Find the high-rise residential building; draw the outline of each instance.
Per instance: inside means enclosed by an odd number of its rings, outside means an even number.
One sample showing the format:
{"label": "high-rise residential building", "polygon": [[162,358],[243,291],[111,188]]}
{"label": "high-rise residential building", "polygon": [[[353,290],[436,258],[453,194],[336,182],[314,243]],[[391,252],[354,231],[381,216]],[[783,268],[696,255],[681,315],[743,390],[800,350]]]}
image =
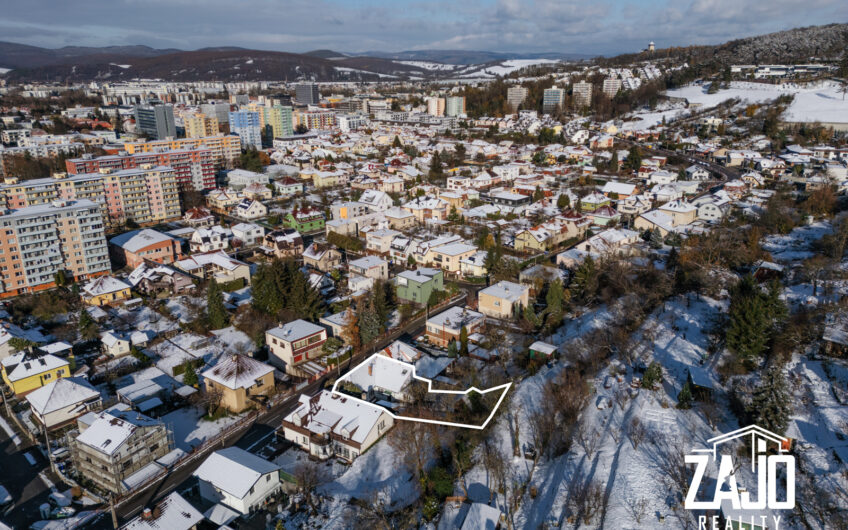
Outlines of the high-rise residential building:
{"label": "high-rise residential building", "polygon": [[223,102],[217,103],[208,103],[200,105],[200,109],[203,114],[209,117],[213,117],[217,119],[219,125],[221,124],[228,123],[230,108],[229,103]]}
{"label": "high-rise residential building", "polygon": [[549,114],[556,111],[557,109],[561,108],[564,102],[565,90],[554,85],[550,88],[544,90],[543,95],[543,112]]}
{"label": "high-rise residential building", "polygon": [[8,208],[21,208],[47,204],[57,200],[90,200],[100,205],[104,223],[108,226],[118,226],[131,219],[140,224],[153,223],[178,219],[182,216],[179,198],[179,191],[173,167],[144,165],[138,168],[121,170],[102,168],[97,172],[73,175],[57,174],[52,178],[27,180],[19,182],[15,179],[7,179],[0,189]]}
{"label": "high-rise residential building", "polygon": [[617,77],[608,77],[603,81],[602,90],[605,95],[611,99],[615,97],[622,86],[622,81]]}
{"label": "high-rise residential building", "polygon": [[111,155],[96,157],[86,154],[79,158],[67,159],[65,163],[67,172],[71,174],[94,173],[104,169],[120,170],[137,168],[147,164],[173,167],[180,191],[196,190],[201,191],[207,189],[215,188],[215,169],[211,150],[206,148],[167,150],[144,153]]}
{"label": "high-rise residential building", "polygon": [[450,117],[454,117],[466,114],[465,101],[465,97],[459,96],[451,96],[446,99],[445,114]]}
{"label": "high-rise residential building", "polygon": [[176,137],[176,131],[173,106],[169,105],[140,105],[135,107],[135,111],[136,129],[154,139],[159,140]]}
{"label": "high-rise residential building", "polygon": [[524,87],[518,86],[513,87],[509,87],[507,91],[507,101],[510,106],[513,110],[517,110],[520,105],[524,102],[528,94],[528,89]]}
{"label": "high-rise residential building", "polygon": [[184,117],[185,136],[191,138],[198,138],[217,135],[219,131],[219,126],[217,117],[212,116],[208,116],[202,113],[197,113]]}
{"label": "high-rise residential building", "polygon": [[291,136],[294,130],[293,119],[293,107],[280,105],[266,106],[255,104],[250,104],[249,110],[259,112],[260,126],[263,139],[267,145],[271,145],[274,138]]}
{"label": "high-rise residential building", "polygon": [[308,105],[317,105],[320,99],[319,91],[317,83],[298,83],[295,88],[295,98],[298,103]]}
{"label": "high-rise residential building", "polygon": [[445,112],[445,99],[440,97],[430,97],[426,99],[427,103],[427,113],[433,116],[444,116]]}
{"label": "high-rise residential building", "polygon": [[573,84],[573,100],[575,108],[591,107],[592,93],[593,87],[592,83],[585,81],[581,81]]}
{"label": "high-rise residential building", "polygon": [[212,154],[213,164],[218,168],[231,168],[240,155],[241,151],[241,141],[239,137],[234,135],[219,135],[203,138],[192,138],[176,139],[141,142],[127,142],[122,145],[124,149],[128,154],[158,152],[164,149],[179,150],[202,148],[209,149]]}
{"label": "high-rise residential building", "polygon": [[0,298],[6,298],[25,293],[34,292],[54,287],[58,271],[64,271],[78,281],[108,274],[111,269],[100,206],[90,200],[58,201],[12,210],[6,210],[0,217]]}
{"label": "high-rise residential building", "polygon": [[260,150],[262,146],[262,137],[259,113],[254,111],[240,111],[229,112],[230,131],[240,137],[242,147],[247,148],[252,147]]}

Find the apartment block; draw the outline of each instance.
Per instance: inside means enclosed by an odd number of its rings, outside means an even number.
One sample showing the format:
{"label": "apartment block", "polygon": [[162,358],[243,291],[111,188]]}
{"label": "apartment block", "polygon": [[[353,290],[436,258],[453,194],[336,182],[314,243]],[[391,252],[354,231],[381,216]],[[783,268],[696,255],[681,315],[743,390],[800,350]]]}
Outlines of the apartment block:
{"label": "apartment block", "polygon": [[262,137],[259,113],[251,111],[236,111],[229,114],[230,131],[238,136],[241,140],[241,147],[261,149],[262,145]]}
{"label": "apartment block", "polygon": [[444,116],[446,103],[444,98],[436,97],[427,98],[427,113],[433,116]]}
{"label": "apartment block", "polygon": [[90,200],[100,205],[106,226],[117,226],[131,219],[140,224],[151,223],[175,219],[182,216],[176,174],[171,167],[146,164],[138,168],[122,170],[103,168],[95,173],[74,175],[56,174],[53,178],[37,179],[19,182],[15,179],[7,179],[0,190],[4,197],[8,208],[20,208],[45,204],[58,200]]}
{"label": "apartment block", "polygon": [[239,157],[241,153],[241,141],[239,137],[234,135],[219,135],[202,138],[188,138],[141,142],[128,142],[123,145],[125,151],[130,154],[158,152],[164,150],[180,150],[204,148],[211,150],[213,163],[218,168],[232,168],[233,164]]}
{"label": "apartment block", "polygon": [[296,85],[295,89],[296,93],[295,97],[298,103],[308,105],[317,105],[320,99],[319,89],[317,83],[301,83]]}
{"label": "apartment block", "polygon": [[148,135],[150,137],[159,140],[176,137],[176,131],[174,114],[172,105],[142,105],[135,108],[135,113],[136,127],[138,131]]}
{"label": "apartment block", "polygon": [[543,91],[543,113],[551,113],[562,107],[564,100],[565,90],[554,85],[550,88]]}
{"label": "apartment block", "polygon": [[29,292],[34,292],[54,287],[57,273],[64,270],[76,280],[84,280],[107,274],[111,271],[100,206],[89,200],[66,201],[58,200],[51,203],[10,210],[0,216],[0,298],[6,298]]}
{"label": "apartment block", "polygon": [[585,81],[581,81],[573,84],[573,100],[576,108],[582,108],[591,106],[593,85],[590,83]]}
{"label": "apartment block", "polygon": [[622,82],[619,78],[615,77],[610,77],[603,80],[602,90],[605,95],[610,98],[614,98],[622,86]]}
{"label": "apartment block", "polygon": [[138,168],[150,164],[156,166],[168,166],[173,168],[180,191],[195,190],[199,191],[215,188],[215,169],[212,150],[204,148],[197,149],[169,150],[145,153],[109,155],[100,157],[93,157],[87,154],[79,158],[69,159],[65,161],[67,172],[73,174],[96,173],[102,169],[121,170]]}
{"label": "apartment block", "polygon": [[517,86],[508,88],[507,93],[507,101],[510,106],[513,110],[517,110],[520,105],[524,102],[528,94],[528,88]]}
{"label": "apartment block", "polygon": [[198,113],[183,117],[185,132],[185,136],[189,138],[199,138],[217,135],[219,131],[219,125],[218,118],[214,116],[208,116],[202,113]]}
{"label": "apartment block", "polygon": [[308,130],[319,129],[330,129],[336,126],[336,113],[333,111],[325,111],[308,111],[299,113],[298,118],[298,123],[304,125]]}
{"label": "apartment block", "polygon": [[466,113],[466,106],[465,97],[459,96],[451,96],[446,99],[445,115],[452,117],[463,115]]}

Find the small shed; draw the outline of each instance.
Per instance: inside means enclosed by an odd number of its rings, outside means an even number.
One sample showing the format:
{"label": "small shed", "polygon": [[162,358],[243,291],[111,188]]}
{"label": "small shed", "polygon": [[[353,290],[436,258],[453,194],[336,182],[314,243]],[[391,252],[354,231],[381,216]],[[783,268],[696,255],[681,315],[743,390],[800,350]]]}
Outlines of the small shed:
{"label": "small shed", "polygon": [[529,354],[531,358],[547,359],[554,355],[557,351],[557,347],[551,344],[541,341],[537,341],[530,345],[529,350]]}

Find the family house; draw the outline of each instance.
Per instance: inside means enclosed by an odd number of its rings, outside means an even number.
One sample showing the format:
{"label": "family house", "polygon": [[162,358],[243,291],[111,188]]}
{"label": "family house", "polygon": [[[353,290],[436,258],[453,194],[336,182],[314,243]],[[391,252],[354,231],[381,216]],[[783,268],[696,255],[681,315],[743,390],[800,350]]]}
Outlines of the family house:
{"label": "family house", "polygon": [[273,371],[273,367],[245,355],[233,355],[222,360],[212,367],[202,372],[206,394],[216,395],[219,405],[234,413],[239,413],[253,405],[259,405],[265,403],[268,395],[274,392],[275,385]]}
{"label": "family house", "polygon": [[281,492],[280,466],[268,461],[245,450],[234,446],[219,450],[208,456],[192,475],[198,478],[199,493],[202,498],[210,502],[226,506],[241,514],[246,515],[263,508],[268,499],[277,495]]}
{"label": "family house", "polygon": [[311,457],[321,460],[337,457],[351,462],[370,447],[394,425],[394,420],[385,409],[375,406],[325,390],[314,396],[301,395],[298,407],[282,420],[282,428],[285,438],[309,453]]}

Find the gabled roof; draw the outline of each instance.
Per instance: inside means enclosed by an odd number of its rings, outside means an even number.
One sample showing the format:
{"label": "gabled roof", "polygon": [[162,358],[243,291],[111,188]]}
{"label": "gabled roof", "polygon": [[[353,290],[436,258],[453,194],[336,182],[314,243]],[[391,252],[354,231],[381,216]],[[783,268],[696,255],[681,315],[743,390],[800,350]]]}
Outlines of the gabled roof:
{"label": "gabled roof", "polygon": [[42,415],[62,409],[66,407],[90,400],[100,396],[100,392],[91,386],[84,378],[60,378],[26,395],[25,399],[29,402],[33,410]]}
{"label": "gabled roof", "polygon": [[83,291],[90,296],[96,296],[121,291],[131,287],[128,283],[120,279],[110,276],[102,276],[89,282],[83,287]]}
{"label": "gabled roof", "polygon": [[173,492],[156,505],[157,518],[145,519],[141,514],[120,528],[122,530],[188,530],[195,527],[205,517],[180,495],[176,492]]}
{"label": "gabled roof", "polygon": [[237,447],[229,447],[212,453],[192,475],[209,483],[239,499],[243,499],[262,476],[279,470],[280,466]]}
{"label": "gabled roof", "polygon": [[44,355],[38,357],[22,352],[3,359],[2,364],[7,370],[7,379],[12,382],[17,381],[55,369],[65,366],[69,366],[68,361],[50,354]]}

